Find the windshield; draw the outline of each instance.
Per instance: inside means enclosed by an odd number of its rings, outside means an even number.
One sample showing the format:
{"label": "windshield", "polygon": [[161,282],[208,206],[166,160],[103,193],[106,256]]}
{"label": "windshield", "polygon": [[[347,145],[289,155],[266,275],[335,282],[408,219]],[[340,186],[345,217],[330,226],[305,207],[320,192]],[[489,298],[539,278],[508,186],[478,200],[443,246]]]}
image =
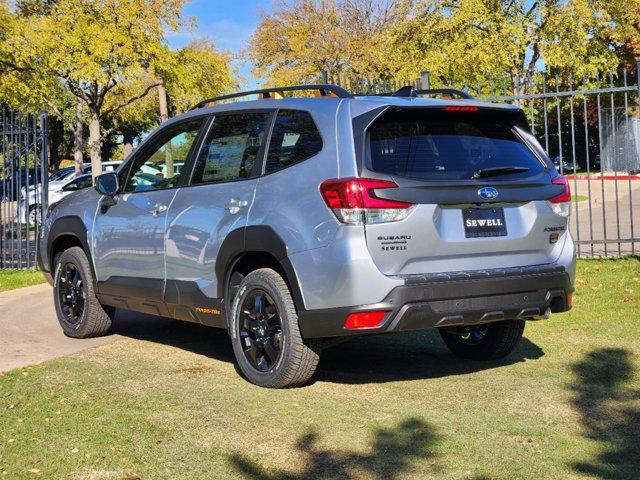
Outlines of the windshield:
{"label": "windshield", "polygon": [[50,181],[54,181],[59,180],[63,178],[75,170],[72,166],[68,168],[64,168],[56,171],[51,174],[49,178]]}
{"label": "windshield", "polygon": [[544,165],[522,141],[516,133],[516,128],[509,117],[480,111],[474,112],[449,112],[432,109],[416,109],[391,112],[384,115],[369,128],[369,167],[372,171],[414,178],[434,180],[471,179],[480,171],[488,171],[481,177],[489,179],[491,170],[504,179],[529,177],[544,171]]}

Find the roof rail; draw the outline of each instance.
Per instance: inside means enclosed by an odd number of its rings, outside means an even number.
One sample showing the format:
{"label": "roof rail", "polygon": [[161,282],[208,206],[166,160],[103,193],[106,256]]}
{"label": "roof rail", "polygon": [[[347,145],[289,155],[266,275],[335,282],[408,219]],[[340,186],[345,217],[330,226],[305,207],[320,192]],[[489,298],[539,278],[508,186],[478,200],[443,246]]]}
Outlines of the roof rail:
{"label": "roof rail", "polygon": [[284,97],[283,93],[291,91],[309,91],[314,90],[317,97],[352,98],[352,95],[346,90],[336,85],[328,84],[313,84],[309,85],[299,85],[280,87],[274,87],[255,90],[224,95],[203,100],[190,109],[193,110],[209,106],[219,101],[248,96],[258,94],[260,99],[280,98]]}
{"label": "roof rail", "polygon": [[415,89],[410,85],[402,87],[393,93],[387,93],[377,94],[377,96],[409,97],[416,97],[420,95],[434,95],[438,94],[451,96],[452,98],[455,96],[461,99],[473,99],[473,97],[466,92],[457,89],[449,88],[423,89]]}

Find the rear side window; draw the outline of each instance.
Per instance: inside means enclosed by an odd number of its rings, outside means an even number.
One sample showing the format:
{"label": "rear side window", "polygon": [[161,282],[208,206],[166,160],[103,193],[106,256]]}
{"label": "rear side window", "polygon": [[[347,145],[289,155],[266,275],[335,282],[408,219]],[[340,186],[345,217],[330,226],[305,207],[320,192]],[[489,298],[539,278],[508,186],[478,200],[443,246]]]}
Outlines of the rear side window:
{"label": "rear side window", "polygon": [[216,116],[198,157],[191,184],[226,182],[252,177],[257,158],[265,139],[266,126],[271,113],[240,113]]}
{"label": "rear side window", "polygon": [[419,110],[401,110],[384,115],[370,127],[368,137],[370,157],[369,167],[372,171],[420,179],[439,180],[471,179],[477,171],[507,167],[521,167],[528,170],[499,176],[504,179],[529,177],[544,170],[543,164],[521,140],[516,133],[515,126],[509,117],[495,112],[448,112],[432,109]]}
{"label": "rear side window", "polygon": [[277,116],[270,142],[265,169],[265,173],[274,172],[305,160],[319,153],[322,149],[322,138],[310,114],[304,111],[280,110]]}

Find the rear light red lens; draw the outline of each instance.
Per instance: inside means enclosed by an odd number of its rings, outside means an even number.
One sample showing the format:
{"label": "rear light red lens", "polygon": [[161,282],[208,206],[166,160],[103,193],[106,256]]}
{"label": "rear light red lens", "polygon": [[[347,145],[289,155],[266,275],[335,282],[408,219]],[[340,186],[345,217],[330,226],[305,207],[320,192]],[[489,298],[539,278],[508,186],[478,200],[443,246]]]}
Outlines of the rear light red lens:
{"label": "rear light red lens", "polygon": [[397,184],[390,181],[376,179],[358,178],[345,178],[341,179],[333,179],[324,181],[320,186],[320,190],[327,205],[332,209],[366,208],[389,209],[402,209],[412,207],[410,203],[384,199],[380,198],[375,195],[375,190],[379,189],[398,188]]}
{"label": "rear light red lens", "polygon": [[569,307],[572,306],[572,299],[573,293],[568,293],[567,296],[567,304]]}
{"label": "rear light red lens", "polygon": [[374,328],[379,326],[387,313],[386,311],[372,311],[368,312],[363,312],[353,313],[348,316],[343,327],[346,329],[353,329]]}
{"label": "rear light red lens", "polygon": [[549,200],[549,202],[554,203],[561,203],[570,202],[571,198],[570,188],[568,180],[565,176],[558,176],[552,179],[552,183],[558,185],[563,185],[564,189],[563,193]]}
{"label": "rear light red lens", "polygon": [[478,107],[472,106],[447,106],[443,108],[444,111],[453,112],[476,112],[478,111]]}

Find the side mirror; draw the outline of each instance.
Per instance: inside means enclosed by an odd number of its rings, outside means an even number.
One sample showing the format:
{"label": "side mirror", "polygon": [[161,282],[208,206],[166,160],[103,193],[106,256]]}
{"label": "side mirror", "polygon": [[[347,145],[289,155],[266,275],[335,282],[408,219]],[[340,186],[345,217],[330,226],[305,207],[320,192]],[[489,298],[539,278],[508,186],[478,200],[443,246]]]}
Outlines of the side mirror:
{"label": "side mirror", "polygon": [[119,186],[118,177],[115,172],[107,172],[100,175],[95,179],[95,183],[94,187],[99,194],[104,195],[109,197],[113,197],[117,194],[119,190]]}

